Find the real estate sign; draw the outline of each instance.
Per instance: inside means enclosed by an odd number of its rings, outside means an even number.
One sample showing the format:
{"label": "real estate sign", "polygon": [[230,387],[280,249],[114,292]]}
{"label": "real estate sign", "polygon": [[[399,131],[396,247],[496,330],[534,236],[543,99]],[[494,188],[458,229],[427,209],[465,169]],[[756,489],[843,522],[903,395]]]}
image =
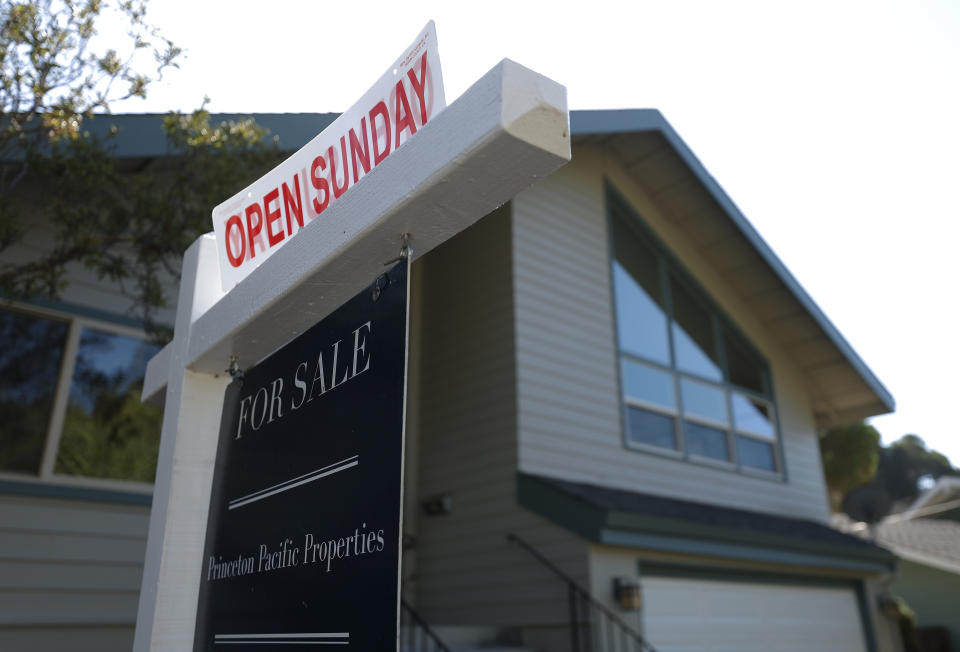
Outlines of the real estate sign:
{"label": "real estate sign", "polygon": [[193,650],[262,649],[293,645],[342,645],[361,650],[394,650],[397,638],[408,291],[408,261],[402,261],[335,312],[229,384],[222,415],[205,544]]}
{"label": "real estate sign", "polygon": [[314,220],[401,146],[446,106],[435,28],[431,20],[413,43],[357,102],[312,140],[278,166],[255,182],[213,209],[212,217],[217,243],[222,287],[226,292]]}

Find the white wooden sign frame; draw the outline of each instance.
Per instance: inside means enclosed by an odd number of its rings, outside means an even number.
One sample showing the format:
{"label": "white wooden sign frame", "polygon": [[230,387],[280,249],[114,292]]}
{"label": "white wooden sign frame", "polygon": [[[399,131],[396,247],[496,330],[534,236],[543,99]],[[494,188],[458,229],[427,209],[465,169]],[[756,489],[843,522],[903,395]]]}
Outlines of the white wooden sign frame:
{"label": "white wooden sign frame", "polygon": [[246,367],[256,363],[341,305],[381,273],[384,262],[397,256],[403,233],[409,233],[416,258],[466,228],[571,158],[566,88],[510,60],[503,60],[419,131],[418,135],[376,167],[319,218],[284,247],[282,254],[270,257],[225,295],[221,289],[216,247],[212,233],[201,237],[185,252],[173,341],[149,362],[143,393],[145,401],[165,396],[165,409],[134,646],[135,651],[192,649],[207,514],[224,389],[230,378],[225,372],[233,355]]}

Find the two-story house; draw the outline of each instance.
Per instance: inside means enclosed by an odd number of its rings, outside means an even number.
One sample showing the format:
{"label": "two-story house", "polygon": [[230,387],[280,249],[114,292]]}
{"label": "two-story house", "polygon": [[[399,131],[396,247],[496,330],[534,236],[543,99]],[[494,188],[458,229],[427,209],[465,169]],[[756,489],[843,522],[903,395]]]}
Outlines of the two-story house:
{"label": "two-story house", "polygon": [[[816,434],[828,426],[891,411],[893,399],[657,111],[572,111],[573,161],[413,264],[404,574],[404,597],[433,625],[501,628],[531,650],[607,649],[622,620],[658,650],[898,650],[893,624],[877,606],[895,562],[891,553],[832,529]],[[55,649],[69,640],[73,649],[122,649],[130,643],[149,505],[149,485],[117,480],[77,480],[61,462],[69,418],[86,404],[72,375],[78,363],[108,368],[120,354],[102,354],[85,334],[95,330],[135,338],[115,297],[86,280],[87,295],[46,306],[3,307],[5,343],[28,340],[35,351],[61,351],[45,368],[48,393],[38,398],[2,384],[0,398],[33,412],[35,436],[26,416],[20,439],[34,441],[33,458],[16,466],[0,455],[0,648]],[[307,141],[310,123],[322,128],[330,116],[269,116],[268,124],[290,150]],[[130,157],[163,157],[161,136],[145,136],[155,117],[127,117]],[[62,326],[52,335],[32,325],[45,320]]]}

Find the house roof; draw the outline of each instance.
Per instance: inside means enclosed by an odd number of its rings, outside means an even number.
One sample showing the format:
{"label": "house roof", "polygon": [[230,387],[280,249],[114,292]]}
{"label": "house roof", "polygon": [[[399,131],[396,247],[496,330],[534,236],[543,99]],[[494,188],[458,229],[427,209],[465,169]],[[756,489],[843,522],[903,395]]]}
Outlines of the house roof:
{"label": "house roof", "polygon": [[870,572],[889,571],[896,559],[890,552],[858,537],[840,532],[826,525],[812,521],[706,504],[519,472],[517,490],[519,504],[592,541],[613,545],[622,545],[670,553],[683,553],[747,561]]}
{"label": "house roof", "polygon": [[960,477],[952,476],[941,476],[932,487],[919,496],[915,501],[905,512],[904,517],[909,518],[931,517],[936,518],[948,517],[955,512],[960,514]]}
{"label": "house roof", "polygon": [[877,526],[876,537],[878,542],[894,551],[902,558],[960,575],[960,522],[950,520],[917,518],[889,519]]}
{"label": "house roof", "polygon": [[[893,397],[770,248],[659,111],[650,109],[570,111],[570,121],[574,147],[592,145],[607,146],[639,184],[654,197],[677,227],[685,233],[722,278],[733,287],[792,358],[804,374],[819,427],[835,425],[894,410]],[[112,124],[118,126],[120,137],[114,140],[116,157],[151,158],[172,155],[160,126],[163,116],[154,114],[100,116],[86,122],[91,132],[105,135]],[[258,123],[270,130],[282,150],[296,150],[338,117],[338,113],[292,114],[254,114]],[[242,118],[242,114],[213,114],[212,122]]]}

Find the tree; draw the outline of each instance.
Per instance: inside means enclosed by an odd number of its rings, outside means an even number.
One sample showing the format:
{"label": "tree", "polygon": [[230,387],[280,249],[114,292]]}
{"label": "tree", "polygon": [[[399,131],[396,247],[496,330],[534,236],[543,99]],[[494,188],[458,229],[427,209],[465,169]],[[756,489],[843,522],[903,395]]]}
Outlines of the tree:
{"label": "tree", "polygon": [[[250,119],[212,124],[204,106],[190,114],[169,114],[163,123],[170,154],[177,162],[155,160],[139,171],[125,170],[112,154],[115,131],[100,139],[85,128],[90,119],[104,120],[112,102],[132,97],[145,97],[149,85],[177,63],[181,51],[146,22],[144,0],[24,0],[0,8],[0,256],[0,295],[9,297],[56,296],[65,288],[68,266],[77,263],[114,282],[132,298],[147,326],[152,327],[155,310],[167,302],[163,289],[165,276],[178,277],[181,252],[200,234],[209,230],[210,209],[277,161],[278,150],[266,140],[267,132]],[[122,47],[104,47],[97,28],[106,20],[121,17],[128,27]],[[33,229],[40,230],[48,247],[25,258],[16,248]]]}
{"label": "tree", "polygon": [[960,470],[954,468],[948,459],[941,453],[928,449],[923,439],[914,434],[908,434],[893,443],[888,447],[882,450],[876,476],[876,480],[889,494],[894,501],[915,500],[920,492],[920,479],[927,477],[935,479],[945,475],[960,475]]}
{"label": "tree", "polygon": [[886,447],[881,446],[879,433],[871,426],[862,423],[834,428],[828,431],[820,441],[821,455],[832,507],[839,510],[845,496],[853,489],[869,484],[883,491],[894,503],[914,500],[920,494],[920,481],[924,478],[935,479],[943,475],[960,475],[960,469],[954,468],[948,459],[940,453],[927,448],[923,439],[914,434],[908,434]]}
{"label": "tree", "polygon": [[[145,1],[130,0],[26,0],[7,3],[0,11],[0,159],[6,163],[0,174],[0,192],[4,198],[26,178],[37,160],[52,144],[82,138],[83,119],[96,111],[107,112],[112,102],[133,97],[146,97],[147,88],[154,78],[139,71],[143,51],[152,54],[157,79],[169,66],[175,66],[181,51],[145,22]],[[107,17],[124,19],[126,30],[121,50],[106,46],[98,36],[97,26]]]}
{"label": "tree", "polygon": [[880,449],[880,436],[876,429],[864,423],[859,423],[834,428],[828,431],[820,442],[821,453],[826,481],[832,506],[836,509],[840,506],[844,496],[851,490],[870,481],[874,476],[878,466]]}

